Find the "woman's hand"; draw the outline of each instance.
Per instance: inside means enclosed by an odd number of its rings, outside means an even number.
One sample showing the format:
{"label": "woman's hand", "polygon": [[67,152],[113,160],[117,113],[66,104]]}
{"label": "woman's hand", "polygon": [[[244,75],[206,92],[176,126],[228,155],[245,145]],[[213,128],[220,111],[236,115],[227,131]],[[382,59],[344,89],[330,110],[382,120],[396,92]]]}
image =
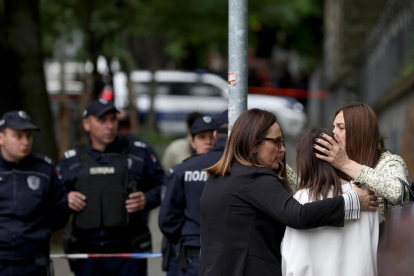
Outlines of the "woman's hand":
{"label": "woman's hand", "polygon": [[345,147],[339,137],[340,136],[334,135],[335,139],[325,134],[321,134],[323,139],[316,139],[314,146],[315,149],[323,153],[324,155],[319,154],[315,153],[315,156],[320,159],[329,162],[333,166],[346,174],[353,179],[356,179],[359,175],[362,168],[362,165],[354,161],[349,159]]}
{"label": "woman's hand", "polygon": [[355,185],[353,185],[352,190],[353,190],[358,193],[361,209],[361,211],[376,211],[378,206],[377,198],[374,193],[373,191],[367,190],[362,189]]}
{"label": "woman's hand", "polygon": [[284,169],[284,165],[283,162],[278,162],[279,166],[279,168],[277,170],[277,175],[280,177],[282,177],[282,174],[285,168]]}
{"label": "woman's hand", "polygon": [[337,169],[342,170],[351,161],[348,157],[345,147],[339,137],[335,135],[335,139],[325,134],[321,134],[323,139],[316,139],[314,146],[315,149],[321,152],[326,155],[316,154],[314,155],[318,158],[328,162]]}

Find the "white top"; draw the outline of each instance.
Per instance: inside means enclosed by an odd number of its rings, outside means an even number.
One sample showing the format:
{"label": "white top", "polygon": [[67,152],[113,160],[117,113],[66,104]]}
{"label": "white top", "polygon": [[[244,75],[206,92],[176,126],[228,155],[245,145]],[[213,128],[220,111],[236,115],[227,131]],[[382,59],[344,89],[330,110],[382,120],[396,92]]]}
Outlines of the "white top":
{"label": "white top", "polygon": [[[314,229],[304,230],[298,230],[287,227],[282,244],[282,275],[292,276],[366,276],[377,275],[377,250],[379,234],[379,211],[375,212],[361,212],[360,220],[345,220],[345,227],[322,227]],[[296,200],[303,204],[311,202],[309,198],[309,189],[298,190],[294,196]],[[351,189],[351,183],[342,185],[343,194]],[[330,191],[328,197],[332,197],[332,191]]]}

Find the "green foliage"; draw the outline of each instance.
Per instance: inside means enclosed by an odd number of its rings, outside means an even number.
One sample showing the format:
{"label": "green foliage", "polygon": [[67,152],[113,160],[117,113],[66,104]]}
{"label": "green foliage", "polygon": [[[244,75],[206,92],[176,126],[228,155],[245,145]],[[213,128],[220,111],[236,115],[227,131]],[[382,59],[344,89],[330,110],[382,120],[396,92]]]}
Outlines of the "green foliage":
{"label": "green foliage", "polygon": [[400,71],[398,76],[396,77],[391,86],[393,86],[397,85],[410,75],[411,77],[414,73],[414,66],[413,62],[409,61],[407,62],[405,62]]}
{"label": "green foliage", "polygon": [[[179,61],[185,58],[189,54],[187,49],[198,49],[202,53],[213,46],[227,49],[222,45],[227,45],[228,19],[228,0],[211,0],[205,1],[193,0],[54,0],[40,0],[44,35],[45,50],[53,49],[55,41],[61,34],[75,30],[79,30],[83,33],[84,41],[84,59],[94,51],[93,44],[100,53],[109,57],[115,56],[122,57],[125,51],[124,42],[126,36],[138,36],[143,37],[156,35],[167,39],[168,45],[165,50],[166,54],[174,60]],[[255,43],[255,29],[262,27],[295,32],[292,38],[299,43],[291,43],[292,47],[301,50],[302,45],[306,45],[314,42],[310,36],[308,30],[302,31],[296,26],[309,16],[321,17],[322,9],[322,0],[249,0],[249,25],[251,42]]]}
{"label": "green foliage", "polygon": [[277,0],[279,1],[271,0],[261,0],[257,1],[249,1],[249,13],[254,16],[256,15],[260,19],[262,24],[269,27],[280,28],[282,29],[287,28],[299,23],[303,18],[315,14],[322,14],[319,8],[316,0]]}

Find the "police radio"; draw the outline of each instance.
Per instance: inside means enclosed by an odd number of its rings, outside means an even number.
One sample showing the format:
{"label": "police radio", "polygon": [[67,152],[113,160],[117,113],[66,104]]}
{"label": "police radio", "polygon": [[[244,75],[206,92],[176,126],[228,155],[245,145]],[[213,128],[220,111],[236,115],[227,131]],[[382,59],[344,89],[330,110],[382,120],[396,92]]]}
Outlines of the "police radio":
{"label": "police radio", "polygon": [[129,182],[128,186],[128,190],[130,193],[134,193],[138,191],[138,182],[135,180],[131,180],[133,181]]}

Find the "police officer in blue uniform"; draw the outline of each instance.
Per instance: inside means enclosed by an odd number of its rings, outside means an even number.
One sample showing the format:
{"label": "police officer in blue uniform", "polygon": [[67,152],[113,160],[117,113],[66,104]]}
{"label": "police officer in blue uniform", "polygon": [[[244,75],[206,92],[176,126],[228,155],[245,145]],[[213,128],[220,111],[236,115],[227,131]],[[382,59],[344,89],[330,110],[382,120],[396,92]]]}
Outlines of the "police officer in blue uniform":
{"label": "police officer in blue uniform", "polygon": [[[89,134],[90,142],[67,151],[59,164],[58,169],[61,178],[68,190],[69,207],[74,212],[72,227],[72,233],[73,237],[68,248],[70,252],[89,253],[138,253],[151,251],[151,238],[147,223],[145,213],[160,204],[160,192],[164,172],[155,155],[148,151],[149,145],[141,141],[136,141],[118,136],[117,131],[118,123],[116,115],[117,111],[113,103],[104,99],[91,101],[84,113],[83,127]],[[147,275],[147,263],[145,259],[97,259],[79,260],[71,267],[77,276],[85,275],[134,275],[138,276]]]}
{"label": "police officer in blue uniform", "polygon": [[64,227],[67,221],[69,213],[66,190],[58,178],[49,158],[31,152],[33,140],[32,130],[40,130],[32,124],[29,115],[23,111],[12,111],[4,114],[0,121],[0,252],[0,275],[15,276],[20,275],[43,276],[50,275],[49,252],[49,243],[51,232]]}
{"label": "police officer in blue uniform", "polygon": [[[226,110],[219,118],[217,122],[217,126],[214,135],[216,139],[213,149],[205,154],[198,155],[188,158],[181,164],[173,167],[174,171],[170,173],[167,187],[164,199],[162,202],[159,217],[159,225],[162,232],[173,244],[178,244],[178,249],[179,269],[178,276],[193,276],[198,275],[198,270],[200,247],[200,215],[199,202],[207,179],[207,175],[204,169],[213,165],[222,157],[227,139],[228,114]],[[192,134],[203,129],[204,125],[200,121],[206,117],[195,120],[192,129]]]}
{"label": "police officer in blue uniform", "polygon": [[[214,132],[216,128],[216,122],[212,118],[208,116],[204,117],[204,119],[202,115],[195,119],[193,123],[189,129],[189,133],[192,134],[189,140],[192,151],[196,154],[204,154],[211,150],[213,147],[215,139],[214,136]],[[162,267],[163,271],[167,271],[167,276],[177,276],[179,273],[178,260],[175,253],[175,245],[170,242],[169,240],[164,237],[162,243],[162,255],[163,253]],[[174,173],[179,167],[181,163],[176,165],[171,168],[165,173],[165,177],[162,189],[161,198],[165,197],[166,189],[169,187],[171,187],[170,182],[174,180]]]}

